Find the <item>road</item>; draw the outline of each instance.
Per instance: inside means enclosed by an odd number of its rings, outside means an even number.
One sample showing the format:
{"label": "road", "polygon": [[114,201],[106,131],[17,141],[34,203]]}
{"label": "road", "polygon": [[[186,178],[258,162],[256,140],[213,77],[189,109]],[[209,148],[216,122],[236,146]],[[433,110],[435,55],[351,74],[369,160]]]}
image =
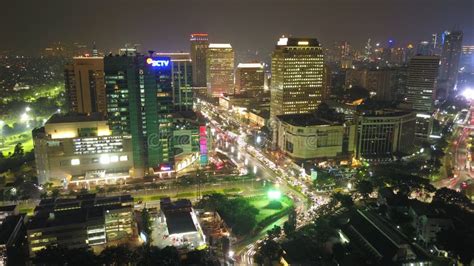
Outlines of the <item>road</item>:
{"label": "road", "polygon": [[[257,179],[267,180],[284,193],[289,196],[294,200],[297,213],[297,227],[300,227],[312,221],[315,216],[312,215],[317,208],[329,202],[329,196],[319,194],[313,191],[304,176],[300,177],[301,169],[295,165],[284,165],[276,164],[273,159],[263,152],[255,145],[247,143],[246,139],[252,134],[249,127],[239,124],[228,110],[221,109],[208,103],[201,101],[199,106],[201,112],[210,122],[209,124],[214,135],[216,150],[226,155],[239,167],[243,170],[255,174]],[[255,236],[232,247],[235,253],[234,257],[239,265],[248,265],[253,263],[252,257],[259,241],[265,238],[267,230],[275,225],[275,223],[264,229]],[[234,132],[230,132],[223,129],[221,124],[231,124],[238,127],[239,135]],[[275,222],[282,225],[286,218],[282,218]],[[302,191],[296,191],[293,187],[299,187]]]}
{"label": "road", "polygon": [[472,182],[474,174],[472,166],[471,168],[472,160],[469,147],[470,136],[474,134],[474,129],[472,128],[474,125],[474,105],[471,104],[471,107],[466,118],[455,130],[453,139],[449,145],[448,148],[445,160],[445,164],[449,162],[453,170],[451,175],[449,175],[445,178],[433,183],[434,186],[438,188],[445,187],[459,191],[469,182]]}

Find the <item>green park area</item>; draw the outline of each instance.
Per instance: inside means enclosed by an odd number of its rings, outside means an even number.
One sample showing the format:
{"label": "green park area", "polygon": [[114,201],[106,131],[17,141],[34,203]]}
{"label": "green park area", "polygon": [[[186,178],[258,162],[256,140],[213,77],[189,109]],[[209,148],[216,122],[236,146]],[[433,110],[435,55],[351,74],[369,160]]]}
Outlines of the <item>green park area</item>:
{"label": "green park area", "polygon": [[281,196],[270,199],[267,194],[259,196],[248,198],[249,203],[257,209],[260,210],[256,217],[257,222],[260,222],[271,216],[278,214],[278,213],[287,209],[293,204],[291,200],[285,196]]}
{"label": "green park area", "polygon": [[290,198],[282,195],[279,191],[269,189],[266,193],[250,197],[234,196],[230,196],[218,193],[207,195],[197,204],[197,208],[201,208],[210,211],[218,211],[228,226],[232,228],[232,233],[239,237],[258,232],[275,221],[288,214],[293,204]]}

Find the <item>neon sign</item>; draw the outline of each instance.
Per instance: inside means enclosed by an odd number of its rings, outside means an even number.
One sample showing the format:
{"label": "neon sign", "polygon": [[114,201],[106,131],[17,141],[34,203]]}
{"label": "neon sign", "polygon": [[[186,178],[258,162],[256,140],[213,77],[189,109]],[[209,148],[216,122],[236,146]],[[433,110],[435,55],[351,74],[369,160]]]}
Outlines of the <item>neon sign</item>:
{"label": "neon sign", "polygon": [[147,64],[152,66],[155,67],[164,68],[169,66],[170,64],[170,59],[165,57],[160,57],[158,58],[147,58],[146,61]]}

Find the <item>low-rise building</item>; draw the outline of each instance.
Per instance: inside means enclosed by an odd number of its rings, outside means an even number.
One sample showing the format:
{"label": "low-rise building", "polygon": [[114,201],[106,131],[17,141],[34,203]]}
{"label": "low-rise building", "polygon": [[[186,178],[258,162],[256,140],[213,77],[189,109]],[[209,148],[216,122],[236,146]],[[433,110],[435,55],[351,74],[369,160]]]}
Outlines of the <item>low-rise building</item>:
{"label": "low-rise building", "polygon": [[427,245],[435,243],[437,234],[443,230],[448,229],[453,227],[453,223],[444,210],[430,206],[430,204],[422,202],[416,200],[412,200],[410,204],[409,213],[413,220],[413,226],[416,230],[417,237],[419,241]]}
{"label": "low-rise building", "polygon": [[186,199],[183,199],[172,202],[169,197],[160,200],[161,211],[158,218],[158,228],[154,235],[162,238],[154,240],[161,247],[172,245],[178,248],[194,249],[206,244],[205,237],[195,212],[190,201]]}
{"label": "low-rise building", "polygon": [[352,211],[348,224],[343,227],[344,234],[348,236],[350,241],[350,245],[364,253],[369,260],[374,265],[432,265],[433,260],[428,252],[407,239],[392,227],[378,215],[370,211],[357,210]]}
{"label": "low-rise building", "polygon": [[379,109],[362,111],[356,116],[357,131],[356,152],[356,158],[371,159],[377,160],[391,158],[395,153],[399,152],[408,154],[413,152],[414,147],[416,120],[416,115],[414,112],[396,109]]}
{"label": "low-rise building", "polygon": [[111,242],[128,239],[133,236],[135,225],[133,218],[133,199],[130,195],[100,198],[92,194],[88,194],[72,199],[50,199],[42,200],[36,208],[33,216],[27,225],[27,234],[30,256],[33,258],[38,251],[45,248],[49,245],[62,245],[68,248],[77,248],[90,247],[98,245],[104,245]]}
{"label": "low-rise building", "polygon": [[291,114],[289,115],[281,115],[277,116],[278,124],[278,148],[290,157],[296,160],[305,160],[321,158],[341,158],[346,157],[351,154],[354,150],[355,130],[355,126],[338,121],[331,121],[319,118],[314,114]]}
{"label": "low-rise building", "polygon": [[89,115],[68,114],[64,115],[56,114],[47,121],[43,127],[33,130],[33,136],[36,166],[38,175],[38,183],[43,184],[49,182],[70,182],[74,183],[91,182],[113,182],[119,179],[125,179],[133,175],[133,157],[131,135],[112,135],[106,120],[98,113]]}
{"label": "low-rise building", "polygon": [[25,223],[27,219],[26,214],[11,213],[8,215],[3,217],[3,218],[0,222],[0,265],[17,265],[21,263],[16,260],[23,260],[24,254],[26,254],[26,248],[25,233],[26,235]]}

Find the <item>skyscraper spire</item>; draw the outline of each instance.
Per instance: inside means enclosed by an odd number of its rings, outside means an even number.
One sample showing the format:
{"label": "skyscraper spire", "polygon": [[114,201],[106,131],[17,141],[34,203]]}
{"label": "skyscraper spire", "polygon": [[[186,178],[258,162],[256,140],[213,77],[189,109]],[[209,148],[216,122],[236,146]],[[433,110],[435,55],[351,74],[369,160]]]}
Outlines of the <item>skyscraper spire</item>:
{"label": "skyscraper spire", "polygon": [[96,47],[96,43],[94,40],[92,50],[92,55],[93,57],[97,57],[98,55],[98,51]]}

